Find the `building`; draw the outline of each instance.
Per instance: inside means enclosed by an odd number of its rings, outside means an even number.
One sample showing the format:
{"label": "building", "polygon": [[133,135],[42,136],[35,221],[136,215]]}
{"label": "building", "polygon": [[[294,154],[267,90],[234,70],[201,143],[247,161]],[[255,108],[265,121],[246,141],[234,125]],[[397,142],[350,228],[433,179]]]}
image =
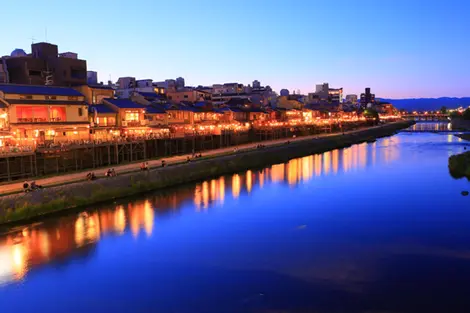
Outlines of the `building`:
{"label": "building", "polygon": [[189,87],[185,87],[185,88],[177,90],[167,90],[166,97],[167,95],[167,99],[172,101],[176,103],[179,103],[183,101],[195,102],[203,100],[211,100],[211,94],[205,91],[199,90]]}
{"label": "building", "polygon": [[235,83],[226,83],[224,84],[214,84],[212,87],[212,99],[214,106],[218,106],[222,105],[234,97],[238,98],[249,99],[249,94],[247,93],[243,84]]}
{"label": "building", "polygon": [[58,54],[58,46],[53,44],[41,42],[30,45],[32,52],[27,55],[23,49],[15,49],[10,55],[2,58],[3,70],[7,78],[6,82],[14,84],[43,85],[64,86],[70,86],[85,85],[87,82],[87,65],[85,60],[78,59],[78,55],[72,52]]}
{"label": "building", "polygon": [[372,89],[368,87],[369,88],[365,88],[365,93],[362,93],[360,97],[361,108],[364,109],[366,108],[369,103],[372,104],[376,103],[375,102],[375,94],[371,94],[370,90]]}
{"label": "building", "polygon": [[120,136],[121,134],[120,130],[117,127],[118,110],[116,110],[109,106],[102,104],[96,105],[89,105],[89,118],[91,127],[90,128],[90,132],[95,140],[107,140],[111,138]]}
{"label": "building", "polygon": [[96,71],[87,71],[87,84],[97,85],[98,83],[98,76]]}
{"label": "building", "polygon": [[177,90],[180,89],[184,88],[185,86],[185,82],[184,78],[180,77],[178,77],[175,81],[175,86]]}
{"label": "building", "polygon": [[84,140],[89,139],[89,127],[88,108],[83,95],[76,90],[71,88],[47,86],[16,85],[6,84],[2,84],[0,87],[0,108],[4,113],[0,114],[0,127],[10,132],[13,143],[29,146],[53,142],[62,142],[72,140]]}
{"label": "building", "polygon": [[301,95],[289,95],[285,96],[279,96],[277,100],[277,108],[281,108],[283,109],[290,110],[294,109],[297,110],[301,110],[304,106],[303,98],[305,98]]}
{"label": "building", "polygon": [[329,88],[328,91],[328,101],[331,102],[338,103],[342,103],[343,101],[343,88],[336,88],[338,89],[333,88]]}
{"label": "building", "polygon": [[128,99],[117,99],[107,98],[103,100],[103,104],[107,106],[117,113],[117,117],[116,126],[121,128],[125,128],[133,130],[143,130],[146,126],[145,112],[146,106],[139,104]]}
{"label": "building", "polygon": [[85,99],[88,104],[100,104],[104,98],[113,98],[115,91],[111,86],[99,84],[90,84],[74,87],[75,89],[85,96]]}
{"label": "building", "polygon": [[162,95],[166,94],[168,88],[164,86],[169,85],[162,82],[158,83],[154,83],[152,79],[147,79],[137,80],[133,77],[122,77],[118,79],[117,84],[117,88],[115,93],[116,97],[123,99],[129,99],[134,92],[157,93]]}
{"label": "building", "polygon": [[350,104],[356,104],[358,99],[358,96],[354,94],[350,94],[345,96],[347,97],[345,98],[347,103]]}
{"label": "building", "polygon": [[314,93],[309,93],[307,98],[307,102],[309,103],[332,102],[343,102],[343,88],[330,88],[328,83],[324,83],[322,84],[318,84],[317,83],[316,88]]}

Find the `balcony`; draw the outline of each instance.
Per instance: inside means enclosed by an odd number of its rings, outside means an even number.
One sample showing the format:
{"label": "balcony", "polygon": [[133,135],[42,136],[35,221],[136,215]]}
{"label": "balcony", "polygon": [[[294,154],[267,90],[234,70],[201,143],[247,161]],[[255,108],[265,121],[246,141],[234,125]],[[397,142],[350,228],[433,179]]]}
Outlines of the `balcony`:
{"label": "balcony", "polygon": [[24,124],[31,123],[49,123],[66,122],[66,120],[59,117],[50,118],[50,119],[38,117],[39,118],[17,118],[17,123],[26,123]]}
{"label": "balcony", "polygon": [[143,120],[144,121],[122,121],[122,126],[127,127],[140,127],[145,126],[147,125],[147,121]]}

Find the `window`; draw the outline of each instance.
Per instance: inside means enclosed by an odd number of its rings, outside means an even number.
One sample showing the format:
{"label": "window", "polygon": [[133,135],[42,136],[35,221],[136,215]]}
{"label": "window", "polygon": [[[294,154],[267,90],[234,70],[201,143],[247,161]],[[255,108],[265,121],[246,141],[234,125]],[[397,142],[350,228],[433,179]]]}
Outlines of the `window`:
{"label": "window", "polygon": [[187,99],[188,99],[188,95],[184,95],[184,98]]}
{"label": "window", "polygon": [[29,70],[29,76],[39,76],[40,78],[41,74],[41,71],[35,70]]}
{"label": "window", "polygon": [[78,101],[78,96],[68,96],[68,100],[73,101]]}
{"label": "window", "polygon": [[99,116],[96,121],[96,123],[100,126],[114,126],[116,125],[116,121],[115,117],[103,117],[99,118]]}
{"label": "window", "polygon": [[76,79],[86,79],[86,70],[82,69],[71,69],[71,70],[70,74],[71,78]]}
{"label": "window", "polygon": [[80,117],[83,116],[83,108],[78,108],[78,114]]}
{"label": "window", "polygon": [[16,107],[16,111],[17,121],[20,123],[30,123],[47,122],[48,118],[48,111],[47,107],[43,106],[18,106]]}
{"label": "window", "polygon": [[52,107],[50,110],[50,121],[53,122],[62,122],[66,121],[66,112],[65,107]]}
{"label": "window", "polygon": [[126,112],[125,115],[125,121],[139,121],[139,113],[137,112]]}
{"label": "window", "polygon": [[23,100],[29,100],[33,99],[33,96],[31,95],[20,95],[20,99]]}
{"label": "window", "polygon": [[58,98],[55,96],[47,96],[46,94],[45,99],[48,100],[55,100]]}

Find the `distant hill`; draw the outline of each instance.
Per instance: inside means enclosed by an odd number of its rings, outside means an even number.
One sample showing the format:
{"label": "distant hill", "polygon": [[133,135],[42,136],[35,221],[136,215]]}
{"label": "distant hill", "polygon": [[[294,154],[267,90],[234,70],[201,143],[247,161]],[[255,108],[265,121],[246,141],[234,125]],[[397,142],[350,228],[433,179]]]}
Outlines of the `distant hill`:
{"label": "distant hill", "polygon": [[393,104],[396,108],[400,109],[404,109],[409,111],[414,110],[418,111],[433,110],[439,110],[443,106],[450,109],[454,109],[461,106],[466,107],[470,106],[470,97],[458,98],[443,97],[441,98],[428,98],[406,99],[379,99],[382,101],[389,102]]}

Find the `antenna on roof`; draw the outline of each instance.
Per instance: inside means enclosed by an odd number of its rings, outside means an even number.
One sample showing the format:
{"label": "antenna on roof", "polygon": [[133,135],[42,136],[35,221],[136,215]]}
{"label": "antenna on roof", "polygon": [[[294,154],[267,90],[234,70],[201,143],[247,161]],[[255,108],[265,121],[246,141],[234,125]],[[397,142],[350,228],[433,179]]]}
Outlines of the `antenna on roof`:
{"label": "antenna on roof", "polygon": [[28,38],[32,40],[32,44],[34,44],[34,41],[35,39],[33,35],[32,37]]}
{"label": "antenna on roof", "polygon": [[47,25],[45,28],[45,42],[48,43],[47,36]]}

